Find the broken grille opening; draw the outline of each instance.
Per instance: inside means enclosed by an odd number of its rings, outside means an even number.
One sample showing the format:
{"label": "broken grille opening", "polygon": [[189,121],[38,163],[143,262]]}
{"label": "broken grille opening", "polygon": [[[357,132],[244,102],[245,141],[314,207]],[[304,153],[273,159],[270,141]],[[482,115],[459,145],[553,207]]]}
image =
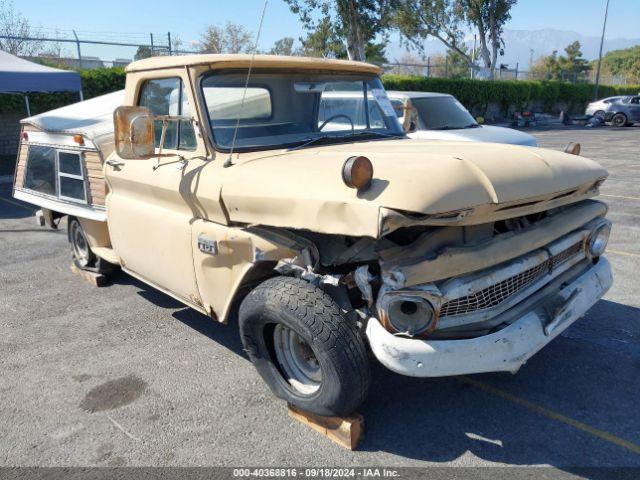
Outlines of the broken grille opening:
{"label": "broken grille opening", "polygon": [[515,275],[502,281],[466,296],[457,298],[444,303],[440,310],[440,317],[468,314],[494,307],[499,305],[520,291],[533,284],[560,264],[580,252],[583,248],[583,242],[580,241],[546,260],[538,265]]}

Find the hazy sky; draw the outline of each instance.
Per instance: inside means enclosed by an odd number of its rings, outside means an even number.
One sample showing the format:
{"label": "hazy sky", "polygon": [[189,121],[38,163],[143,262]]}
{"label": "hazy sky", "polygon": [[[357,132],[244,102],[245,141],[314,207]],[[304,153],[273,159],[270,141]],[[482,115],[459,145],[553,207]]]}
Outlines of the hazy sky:
{"label": "hazy sky", "polygon": [[[177,1],[159,0],[85,0],[81,2],[68,0],[45,1],[41,0],[14,0],[15,9],[28,18],[33,25],[41,27],[48,33],[56,29],[62,31],[77,30],[79,35],[94,36],[98,35],[79,32],[101,32],[102,37],[123,41],[148,42],[148,32],[153,32],[156,42],[164,40],[168,31],[183,40],[185,48],[189,49],[191,40],[197,40],[206,26],[210,24],[223,24],[227,21],[241,23],[255,33],[264,0],[181,0]],[[577,31],[586,35],[600,35],[605,4],[605,0],[519,0],[512,12],[512,19],[506,28],[532,30],[546,28]],[[260,45],[262,49],[267,49],[278,39],[285,36],[300,37],[303,32],[297,17],[291,13],[283,0],[269,0]],[[607,32],[607,37],[640,38],[640,0],[611,0]],[[111,59],[116,57],[131,58],[135,49],[120,47],[95,47],[84,45],[82,54],[100,56],[105,59]],[[69,46],[67,52],[75,55],[75,47]]]}

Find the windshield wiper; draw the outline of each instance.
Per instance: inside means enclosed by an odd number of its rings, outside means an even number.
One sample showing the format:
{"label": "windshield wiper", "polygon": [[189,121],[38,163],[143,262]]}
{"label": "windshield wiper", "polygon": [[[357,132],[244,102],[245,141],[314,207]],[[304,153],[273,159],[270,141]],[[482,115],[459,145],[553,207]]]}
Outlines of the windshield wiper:
{"label": "windshield wiper", "polygon": [[348,141],[352,140],[354,137],[371,136],[376,136],[382,138],[404,138],[404,136],[399,134],[390,134],[369,130],[363,130],[349,135],[323,135],[318,137],[308,138],[299,144],[289,148],[288,151],[293,151],[311,146],[325,140]]}
{"label": "windshield wiper", "polygon": [[288,151],[291,151],[307,147],[321,141],[330,139],[339,138],[339,137],[328,135],[323,135],[317,137],[309,138],[305,139],[299,144],[289,148]]}
{"label": "windshield wiper", "polygon": [[404,135],[400,134],[392,134],[381,132],[370,130],[363,130],[358,132],[356,132],[345,138],[350,138],[364,136],[375,136],[383,138],[404,138]]}
{"label": "windshield wiper", "polygon": [[454,130],[463,129],[476,128],[480,126],[476,123],[472,123],[464,126],[444,126],[430,129],[433,130]]}

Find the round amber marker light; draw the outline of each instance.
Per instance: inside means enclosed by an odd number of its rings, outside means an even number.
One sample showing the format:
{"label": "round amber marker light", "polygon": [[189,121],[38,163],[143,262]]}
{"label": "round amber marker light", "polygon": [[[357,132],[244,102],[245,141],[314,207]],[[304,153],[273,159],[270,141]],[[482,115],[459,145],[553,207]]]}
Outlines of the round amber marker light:
{"label": "round amber marker light", "polygon": [[371,182],[373,175],[373,166],[371,162],[367,157],[361,156],[348,157],[343,166],[342,173],[343,181],[348,187],[358,189],[358,190],[368,188]]}

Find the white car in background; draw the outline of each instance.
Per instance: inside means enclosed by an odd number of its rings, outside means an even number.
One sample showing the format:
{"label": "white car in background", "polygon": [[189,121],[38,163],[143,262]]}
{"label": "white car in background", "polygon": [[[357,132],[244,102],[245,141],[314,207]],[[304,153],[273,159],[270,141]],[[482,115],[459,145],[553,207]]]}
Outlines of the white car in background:
{"label": "white car in background", "polygon": [[400,121],[409,137],[421,139],[468,141],[502,143],[538,147],[537,140],[532,136],[514,129],[496,126],[480,125],[461,103],[453,96],[449,94],[426,92],[386,91]]}
{"label": "white car in background", "polygon": [[590,116],[599,116],[604,118],[606,113],[610,108],[612,104],[620,102],[627,99],[632,96],[612,96],[595,101],[588,104],[585,111],[585,115]]}

